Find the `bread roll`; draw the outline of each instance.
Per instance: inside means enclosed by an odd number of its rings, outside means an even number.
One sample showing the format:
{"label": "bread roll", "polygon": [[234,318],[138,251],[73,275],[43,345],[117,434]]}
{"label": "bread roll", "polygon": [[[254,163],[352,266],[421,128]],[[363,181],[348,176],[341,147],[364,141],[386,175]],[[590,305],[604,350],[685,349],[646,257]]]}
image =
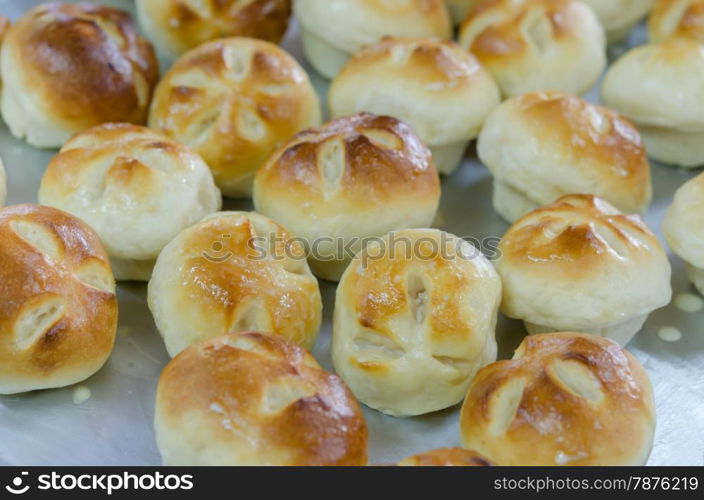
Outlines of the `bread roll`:
{"label": "bread roll", "polygon": [[460,448],[442,448],[429,451],[406,458],[397,464],[400,466],[416,466],[427,467],[450,466],[489,466],[493,465],[492,463],[480,455],[474,452]]}
{"label": "bread roll", "polygon": [[468,15],[470,11],[484,0],[446,0],[454,25],[460,25]]}
{"label": "bread roll", "polygon": [[13,135],[36,147],[49,148],[59,147],[76,133],[105,122],[130,122],[140,124],[145,122],[153,89],[159,77],[157,60],[150,44],[139,35],[128,13],[108,7],[85,2],[76,4],[53,2],[40,5],[30,10],[9,29],[2,44],[0,73],[3,81],[1,105],[3,117]]}
{"label": "bread roll", "polygon": [[484,70],[475,58],[453,42],[444,42],[436,39],[386,38],[377,44],[370,46],[355,54],[333,81],[329,93],[330,111],[335,118],[363,111],[392,116],[406,122],[430,149],[437,167],[441,173],[450,173],[455,170],[470,140],[475,139],[488,113],[501,102],[499,89],[488,72]]}
{"label": "bread roll", "polygon": [[0,395],[67,386],[88,378],[101,368],[112,351],[117,325],[117,303],[114,280],[107,255],[98,237],[89,226],[70,215],[54,208],[27,204],[8,207],[0,210],[0,333]]}
{"label": "bread roll", "polygon": [[84,220],[98,233],[112,259],[115,276],[119,280],[149,281],[155,260],[162,248],[182,230],[197,222],[205,216],[220,209],[222,200],[208,167],[199,155],[159,133],[143,127],[127,124],[104,124],[90,129],[72,138],[51,161],[43,177],[39,191],[39,202],[62,209]]}
{"label": "bread roll", "polygon": [[610,338],[624,345],[639,331],[650,312],[670,303],[671,293],[669,260],[657,239],[638,215],[624,215],[605,201],[590,195],[568,195],[551,204],[530,213],[511,226],[501,241],[496,267],[503,280],[503,294],[502,311],[509,317],[523,320],[530,334],[554,331],[579,331]]}
{"label": "bread roll", "polygon": [[359,406],[341,380],[336,375],[323,371],[313,357],[301,348],[281,337],[258,333],[230,334],[205,341],[189,347],[169,363],[160,376],[156,398],[155,424],[157,443],[165,465],[204,466],[266,465],[283,466],[358,466],[367,464],[367,427]]}
{"label": "bread roll", "polygon": [[6,175],[4,165],[0,157],[0,207],[2,207],[6,200],[7,190],[7,186]]}
{"label": "bread roll", "polygon": [[597,195],[627,213],[643,213],[650,203],[652,192],[650,170],[644,145],[636,128],[630,122],[611,110],[591,104],[582,99],[557,92],[540,92],[514,97],[501,104],[488,118],[478,141],[478,156],[494,175],[494,205],[498,213],[511,223],[533,209],[551,202],[564,195],[580,193]]}
{"label": "bread roll", "polygon": [[689,277],[699,291],[704,295],[704,216],[704,174],[700,174],[682,185],[675,194],[671,205],[667,210],[663,224],[663,231],[666,239],[673,252],[683,259],[687,263]]}
{"label": "bread roll", "polygon": [[652,447],[656,419],[652,388],[645,369],[633,355],[610,340],[578,333],[566,332],[526,337],[511,360],[500,361],[483,368],[476,376],[467,394],[460,416],[460,430],[463,447],[475,450],[499,464],[509,466],[640,466],[646,463]]}
{"label": "bread roll", "polygon": [[626,38],[637,23],[647,15],[653,7],[657,0],[581,0],[586,4],[592,8],[606,31],[609,43],[619,42]]}
{"label": "bread roll", "polygon": [[605,77],[602,90],[602,98],[606,105],[618,111],[635,122],[642,134],[649,156],[664,163],[684,167],[693,167],[704,165],[704,46],[694,40],[682,39],[671,39],[660,43],[641,46],[626,53],[610,68]]}
{"label": "bread roll", "polygon": [[270,332],[281,335],[309,349],[313,346],[320,326],[322,306],[318,283],[309,270],[302,245],[285,229],[267,218],[255,213],[235,212],[223,212],[206,217],[203,221],[183,231],[167,245],[158,257],[148,289],[148,302],[158,329],[163,337],[170,355],[174,356],[193,343],[227,333],[255,330]]}
{"label": "bread roll", "polygon": [[175,63],[158,86],[150,113],[149,124],[175,140],[184,143],[202,155],[212,170],[216,182],[225,196],[250,196],[253,174],[279,146],[300,130],[321,124],[321,113],[319,100],[305,72],[295,60],[282,49],[272,43],[248,38],[228,38],[204,44],[188,52]]}
{"label": "bread roll", "polygon": [[199,0],[195,2],[191,0],[135,0],[139,20],[144,32],[153,40],[159,52],[171,59],[175,59],[190,49],[209,41],[223,37],[240,36],[262,39],[276,43],[280,42],[287,28],[291,11],[291,0]]}
{"label": "bread roll", "polygon": [[452,37],[452,23],[444,0],[338,0],[293,0],[294,13],[301,26],[301,33],[304,51],[308,60],[321,75],[327,78],[333,78],[353,54],[365,46],[376,42],[385,36],[416,37],[436,37],[447,40]]}
{"label": "bread roll", "polygon": [[254,191],[254,203],[256,210],[279,222],[307,242],[311,267],[316,275],[329,281],[337,281],[356,252],[362,248],[365,239],[382,236],[390,231],[412,227],[426,227],[432,223],[439,203],[440,189],[438,175],[429,151],[407,125],[393,118],[363,113],[330,121],[319,129],[311,129],[297,135],[275,154],[257,174]]}
{"label": "bread roll", "polygon": [[419,415],[447,408],[461,401],[471,380],[479,369],[497,358],[495,329],[501,294],[501,282],[491,263],[471,244],[450,234],[431,229],[414,229],[395,232],[367,245],[354,259],[344,274],[336,293],[332,345],[332,356],[336,370],[361,402],[384,413],[397,416]]}
{"label": "bread roll", "polygon": [[657,43],[672,37],[691,38],[704,43],[704,0],[657,0],[648,23],[648,30],[649,40],[653,43]]}
{"label": "bread roll", "polygon": [[493,75],[505,96],[509,97],[528,92],[547,90],[558,90],[577,95],[584,94],[592,88],[606,66],[606,39],[604,31],[592,10],[581,2],[573,0],[486,0],[473,10],[463,23],[460,30],[460,44],[472,52]]}

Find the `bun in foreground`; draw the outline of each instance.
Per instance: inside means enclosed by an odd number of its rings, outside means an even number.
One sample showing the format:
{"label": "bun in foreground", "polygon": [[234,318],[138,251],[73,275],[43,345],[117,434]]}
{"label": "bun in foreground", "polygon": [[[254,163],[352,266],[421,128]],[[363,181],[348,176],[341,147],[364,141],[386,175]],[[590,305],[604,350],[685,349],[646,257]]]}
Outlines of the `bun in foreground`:
{"label": "bun in foreground", "polygon": [[240,333],[214,338],[189,347],[170,362],[160,376],[156,397],[155,426],[157,443],[165,465],[212,466],[258,465],[291,466],[358,466],[367,464],[367,429],[363,414],[350,392],[336,375],[323,371],[313,357],[301,348],[280,336],[257,333]]}
{"label": "bun in foreground", "polygon": [[499,361],[484,368],[477,374],[467,394],[460,416],[460,431],[463,446],[478,452],[499,464],[507,466],[641,466],[645,464],[652,448],[656,419],[652,388],[645,370],[633,355],[610,340],[578,333],[566,332],[525,337],[511,360]]}
{"label": "bun in foreground", "polygon": [[107,255],[94,231],[83,222],[64,212],[53,208],[28,204],[8,207],[0,210],[0,300],[0,394],[9,394],[67,386],[85,380],[101,368],[111,353],[115,338],[118,308],[114,281]]}

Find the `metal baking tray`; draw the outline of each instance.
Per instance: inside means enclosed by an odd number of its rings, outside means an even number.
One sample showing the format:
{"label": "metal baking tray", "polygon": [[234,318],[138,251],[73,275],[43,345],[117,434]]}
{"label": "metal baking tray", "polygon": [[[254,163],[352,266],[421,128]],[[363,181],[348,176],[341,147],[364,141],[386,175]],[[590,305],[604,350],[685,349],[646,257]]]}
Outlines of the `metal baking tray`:
{"label": "metal baking tray", "polygon": [[[0,398],[0,465],[160,465],[152,426],[155,388],[160,372],[169,359],[146,304],[146,284],[120,284],[118,288],[120,315],[118,335],[114,351],[106,366],[97,374],[77,386]],[[686,313],[671,305],[652,314],[644,328],[628,347],[646,367],[654,386],[657,409],[657,432],[649,465],[702,465],[704,461],[704,312]],[[465,162],[456,173],[442,180],[443,192],[438,226],[457,235],[478,238],[501,236],[508,227],[494,212],[491,205],[491,176],[470,148]],[[370,464],[393,464],[406,456],[437,447],[459,445],[458,420],[459,406],[447,410],[416,418],[395,418],[364,408],[369,427]],[[4,124],[0,124],[0,153],[8,170],[9,192],[8,204],[35,202],[40,178],[53,152],[36,150],[11,137]],[[645,220],[659,235],[663,214],[677,188],[696,173],[653,164],[654,202]],[[331,318],[334,302],[334,285],[321,281],[324,304],[324,324],[313,354],[327,370],[333,370],[330,355]],[[521,323],[500,317],[497,332],[500,359],[510,357],[525,334]],[[0,0],[0,13],[14,19],[41,0]],[[687,281],[682,261],[672,258],[674,295],[695,292]],[[296,24],[293,24],[283,46],[304,63]],[[678,328],[684,334],[678,342],[667,342],[658,335],[660,328],[669,326]],[[305,64],[322,97],[326,95],[327,83]],[[133,0],[104,0],[99,2],[134,11]],[[226,200],[225,209],[252,209],[249,202]],[[645,34],[641,28],[634,32],[629,43],[642,43]]]}

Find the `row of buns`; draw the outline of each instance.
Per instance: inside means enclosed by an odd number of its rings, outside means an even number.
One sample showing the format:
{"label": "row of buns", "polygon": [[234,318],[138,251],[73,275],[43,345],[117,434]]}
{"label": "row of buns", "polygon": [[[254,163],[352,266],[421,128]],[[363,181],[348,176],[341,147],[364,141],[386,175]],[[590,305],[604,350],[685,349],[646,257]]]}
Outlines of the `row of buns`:
{"label": "row of buns", "polygon": [[[465,399],[460,420],[462,445],[499,465],[640,465],[646,461],[652,442],[654,417],[651,387],[642,366],[615,341],[626,342],[651,310],[670,302],[669,265],[660,245],[637,216],[626,216],[593,196],[570,195],[519,220],[503,237],[496,269],[475,247],[461,239],[434,229],[411,229],[392,233],[364,248],[348,265],[336,294],[332,343],[333,360],[338,376],[322,371],[309,353],[320,323],[320,292],[302,255],[280,258],[294,237],[268,218],[254,213],[219,213],[185,230],[160,254],[149,288],[149,306],[173,358],[160,377],[155,420],[158,445],[166,464],[231,465],[365,465],[367,430],[357,401],[391,415],[412,416],[447,408]],[[107,255],[94,231],[80,220],[51,206],[19,205],[0,210],[0,253],[3,259],[2,295],[14,297],[0,309],[2,323],[0,392],[14,393],[73,384],[95,373],[109,357],[118,321],[115,285]],[[496,362],[495,329],[499,305],[508,316],[525,319],[529,333],[511,361]],[[213,255],[212,239],[225,236],[229,240]],[[565,330],[568,324],[585,333],[541,333]],[[272,239],[251,244],[263,235]]]}
{"label": "row of buns", "polygon": [[[199,152],[212,171],[217,186],[225,196],[251,196],[254,172],[295,133],[321,124],[321,103],[303,67],[271,41],[241,37],[206,41],[183,54],[160,80],[154,51],[126,13],[103,6],[53,3],[34,8],[8,29],[2,45],[1,67],[4,84],[1,109],[12,134],[40,147],[61,147],[76,133],[105,122],[128,122],[147,125]],[[534,2],[487,0],[473,8],[460,29],[459,44],[433,37],[438,33],[394,30],[394,24],[384,23],[384,29],[394,37],[357,41],[332,81],[328,104],[333,118],[364,111],[397,117],[410,125],[433,153],[438,171],[449,174],[456,168],[469,142],[477,137],[483,125],[502,98],[548,89],[578,96],[591,88],[606,66],[604,32],[589,6],[575,0],[541,0]],[[603,89],[604,102],[638,124],[651,156],[666,163],[685,166],[700,165],[702,123],[697,108],[702,52],[697,41],[667,38],[682,35],[674,27],[661,27],[657,20],[680,12],[659,4],[651,19],[653,43],[630,51],[609,70]],[[305,18],[350,12],[348,22],[358,19],[366,31],[376,29],[363,11],[383,8],[378,2],[352,3],[336,0],[319,10],[296,1],[305,34]],[[402,1],[396,8],[405,8],[427,24],[435,10],[445,11],[443,3]],[[259,7],[259,15],[275,16],[287,7],[270,1],[249,3],[249,8]],[[200,16],[218,18],[220,7],[207,1],[202,8],[207,12],[184,14],[184,20]],[[677,93],[669,92],[674,78],[683,83]],[[337,24],[336,28],[331,36],[345,37]],[[228,13],[244,8],[237,3]],[[353,31],[362,39],[364,30]],[[678,25],[690,23],[684,16]],[[56,68],[55,60],[66,61]]]}
{"label": "row of buns", "polygon": [[[366,431],[354,396],[368,406],[401,417],[445,409],[465,399],[461,421],[463,444],[497,464],[601,464],[626,465],[643,464],[652,443],[652,393],[641,366],[611,338],[624,343],[638,330],[649,312],[670,302],[669,265],[662,248],[637,216],[624,216],[606,202],[588,195],[570,195],[517,221],[503,238],[496,268],[470,243],[437,230],[417,229],[396,232],[364,248],[350,263],[337,290],[332,343],[333,361],[339,377],[323,373],[299,346],[311,348],[320,323],[321,302],[317,284],[302,255],[280,258],[293,235],[258,213],[224,213],[213,215],[184,231],[160,254],[149,288],[149,305],[171,354],[176,356],[161,376],[157,403],[157,436],[166,464],[364,464]],[[21,205],[0,211],[4,268],[3,293],[17,298],[3,307],[4,332],[2,391],[11,393],[70,384],[91,375],[106,361],[114,341],[117,314],[114,284],[107,255],[95,233],[83,222],[52,207]],[[525,320],[530,333],[573,330],[592,333],[541,335],[525,340],[514,361],[496,363],[495,327],[499,303],[507,315]],[[317,448],[302,446],[296,435],[330,442]],[[233,425],[255,433],[243,444]],[[541,456],[532,454],[528,442],[543,443]],[[294,370],[279,365],[283,352],[287,363],[303,364]],[[639,391],[619,401],[624,386]],[[217,249],[211,243],[225,234],[228,241]],[[563,438],[559,445],[546,446],[557,434]],[[544,424],[554,430],[548,435],[538,429]],[[323,455],[299,455],[312,448]],[[628,436],[609,446],[615,435]],[[295,432],[313,426],[318,432]],[[580,423],[599,421],[599,428]],[[257,244],[268,250],[259,255]]]}
{"label": "row of buns", "polygon": [[[670,302],[670,267],[662,247],[638,216],[620,214],[644,211],[651,198],[650,171],[640,134],[627,118],[558,91],[521,94],[499,105],[500,94],[508,95],[496,68],[450,43],[431,39],[389,38],[356,54],[333,82],[331,109],[337,119],[322,125],[318,100],[303,69],[282,50],[269,42],[237,38],[205,43],[179,60],[157,88],[149,122],[156,130],[125,124],[105,124],[85,131],[64,144],[44,175],[38,199],[85,220],[94,230],[63,211],[33,206],[11,207],[1,212],[8,243],[1,248],[14,263],[4,293],[28,292],[39,271],[58,278],[46,293],[29,295],[1,314],[15,340],[5,340],[10,376],[0,381],[0,393],[71,384],[94,373],[108,357],[117,323],[113,280],[108,255],[117,279],[149,280],[149,305],[170,354],[176,357],[163,373],[157,400],[156,434],[166,464],[366,464],[366,428],[356,400],[393,415],[415,415],[446,408],[465,399],[461,420],[463,446],[475,451],[442,450],[407,460],[511,464],[643,464],[652,445],[653,397],[642,367],[625,351],[602,336],[625,344],[640,328],[650,312]],[[463,240],[425,227],[432,225],[440,195],[438,169],[451,172],[469,140],[479,136],[479,156],[494,174],[496,211],[514,224],[505,235],[496,268]],[[669,243],[691,265],[694,283],[704,282],[704,271],[687,218],[697,199],[694,180],[679,191],[665,225]],[[305,351],[314,345],[323,306],[314,274],[339,283],[332,348],[338,377],[322,371]],[[424,245],[450,244],[458,256],[363,261],[375,248],[361,241],[390,233]],[[494,331],[499,302],[505,314],[523,320],[529,333],[582,331],[526,338],[514,361],[497,363]],[[309,243],[330,237],[356,243],[353,259],[326,247],[307,264],[304,246],[294,234]],[[150,70],[133,57],[140,43],[121,30],[138,100]],[[220,213],[221,194],[253,194],[257,213]],[[698,133],[697,126],[675,120],[657,124],[659,136],[672,133],[670,146]],[[575,15],[575,26],[588,26],[589,12],[576,2],[544,2]],[[643,127],[638,114],[617,98],[609,103]],[[617,397],[625,386],[638,388],[627,409]],[[254,440],[234,441],[233,426],[253,432]],[[696,95],[687,93],[674,112],[686,114]],[[74,19],[51,7],[43,19]],[[544,413],[557,400],[567,401],[554,416]],[[81,338],[72,332],[89,321],[93,327]],[[631,75],[617,77],[615,87],[632,85]],[[536,430],[540,423],[559,429],[549,436]],[[257,375],[245,380],[234,375],[240,367]],[[537,37],[544,36],[544,19],[536,16]],[[675,57],[665,56],[665,65],[684,68]],[[560,446],[544,446],[558,435],[567,440]],[[42,130],[23,115],[25,130]],[[472,109],[468,121],[452,110]],[[587,428],[586,422],[600,422],[601,432]],[[409,85],[385,92],[393,81]],[[576,354],[595,363],[573,363]],[[247,160],[236,167],[231,159],[243,156]],[[92,14],[79,13],[79,27]],[[341,54],[318,52],[334,61]],[[553,392],[545,394],[545,376]]]}
{"label": "row of buns", "polygon": [[[225,335],[190,346],[169,363],[160,377],[156,398],[155,431],[160,451],[166,465],[280,465],[295,466],[366,465],[368,432],[365,418],[352,393],[338,376],[324,371],[309,353],[280,337],[253,332]],[[645,465],[653,443],[655,416],[652,388],[644,368],[629,352],[608,340],[570,331],[526,337],[512,359],[489,364],[480,369],[466,392],[460,416],[461,448],[431,450],[402,460],[400,466],[571,465],[575,466],[602,465],[624,466]]]}

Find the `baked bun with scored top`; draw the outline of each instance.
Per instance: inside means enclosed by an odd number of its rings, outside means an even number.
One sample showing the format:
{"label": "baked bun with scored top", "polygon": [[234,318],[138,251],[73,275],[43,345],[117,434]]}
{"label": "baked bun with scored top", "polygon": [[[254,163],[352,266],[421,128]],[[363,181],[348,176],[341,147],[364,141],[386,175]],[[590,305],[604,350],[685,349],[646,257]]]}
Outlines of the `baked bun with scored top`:
{"label": "baked bun with scored top", "polygon": [[74,136],[50,162],[42,180],[39,191],[39,203],[62,209],[84,220],[99,234],[112,260],[114,273],[118,280],[149,281],[155,260],[162,248],[182,230],[197,222],[207,215],[220,209],[222,200],[208,167],[201,157],[184,146],[155,131],[139,126],[124,124],[103,124]]}
{"label": "baked bun with scored top", "polygon": [[491,113],[479,137],[477,150],[480,159],[494,175],[494,191],[493,202],[497,212],[511,223],[530,211],[553,201],[566,194],[595,194],[627,213],[643,213],[651,201],[652,191],[650,169],[645,149],[637,129],[627,120],[609,109],[592,104],[580,98],[553,91],[526,94],[507,100]]}
{"label": "baked bun with scored top", "polygon": [[0,207],[2,207],[6,201],[7,191],[7,185],[6,174],[2,158],[0,158]]}
{"label": "baked bun with scored top", "polygon": [[368,47],[355,54],[333,81],[328,94],[331,114],[336,118],[363,111],[392,116],[410,125],[424,143],[430,148],[438,171],[448,174],[455,170],[470,140],[476,138],[486,117],[500,102],[499,89],[490,74],[480,66],[476,58],[454,43],[431,39],[387,38],[376,44]]}
{"label": "baked bun with scored top", "polygon": [[3,117],[13,135],[36,147],[58,148],[76,133],[105,122],[129,122],[139,124],[145,123],[153,89],[159,77],[158,64],[152,47],[138,32],[128,13],[105,6],[88,3],[67,3],[51,2],[34,7],[10,27],[3,41],[0,58],[3,87],[1,105]]}
{"label": "baked bun with scored top", "polygon": [[101,368],[111,353],[116,333],[118,308],[114,280],[107,255],[94,231],[79,219],[54,208],[28,204],[8,207],[0,210],[0,345],[0,394],[9,394],[67,386],[85,380]]}
{"label": "baked bun with scored top", "polygon": [[446,0],[449,11],[454,24],[459,25],[463,22],[471,10],[484,0]]}
{"label": "baked bun with scored top", "polygon": [[437,37],[448,41],[452,36],[452,24],[445,0],[341,0],[293,0],[294,13],[301,26],[301,36],[306,57],[313,67],[324,77],[333,78],[352,55],[365,46],[375,43],[385,36],[414,37]]}
{"label": "baked bun with scored top", "polygon": [[704,0],[658,0],[648,21],[648,33],[650,42],[657,43],[673,37],[684,38],[689,38],[704,42]]}
{"label": "baked bun with scored top", "polygon": [[175,59],[187,51],[203,43],[220,38],[239,36],[261,39],[276,43],[280,42],[287,29],[291,12],[291,0],[197,0],[135,0],[139,20],[144,32],[153,40],[158,50],[168,58]]}
{"label": "baked bun with scored top", "polygon": [[503,282],[502,311],[509,317],[523,320],[529,333],[541,333],[553,331],[580,331],[611,338],[624,346],[638,332],[651,312],[668,304],[671,298],[671,269],[667,256],[657,239],[638,215],[624,215],[607,202],[591,195],[568,195],[547,206],[533,211],[512,225],[502,239],[498,250],[500,255],[495,264]]}
{"label": "baked bun with scored top", "polygon": [[150,112],[149,127],[159,130],[176,141],[186,144],[202,156],[211,168],[216,182],[225,196],[250,196],[254,173],[278,147],[299,131],[321,123],[320,102],[306,73],[292,57],[275,44],[260,40],[234,37],[206,43],[186,53],[176,62],[158,85]]}
{"label": "baked bun with scored top", "polygon": [[434,219],[440,199],[440,182],[430,153],[409,126],[394,118],[362,113],[328,122],[321,128],[307,130],[295,136],[270,159],[257,173],[254,189],[254,204],[257,211],[279,222],[308,243],[311,268],[317,276],[332,281],[338,280],[356,252],[360,250],[365,238],[382,236],[390,231],[412,227],[428,227]]}
{"label": "baked bun with scored top", "polygon": [[336,295],[333,324],[332,355],[336,371],[342,377],[359,400],[370,407],[394,416],[415,416],[447,408],[461,401],[471,380],[479,369],[497,358],[495,329],[501,296],[501,282],[491,263],[471,244],[453,235],[432,229],[410,229],[391,233],[380,240],[371,242],[355,257],[341,279]]}
{"label": "baked bun with scored top", "polygon": [[312,348],[320,326],[322,306],[318,282],[309,270],[303,246],[285,229],[268,218],[253,212],[222,212],[211,215],[182,232],[167,245],[159,255],[148,287],[148,304],[170,355],[174,356],[193,343],[228,333],[254,330],[271,332],[285,337],[308,349]]}
{"label": "baked bun with scored top", "polygon": [[602,96],[604,103],[632,120],[640,130],[650,157],[664,163],[682,167],[695,167],[704,165],[704,46],[696,40],[674,38],[655,44],[640,46],[628,52],[612,65],[604,78]]}
{"label": "baked bun with scored top", "polygon": [[626,38],[639,21],[645,17],[651,10],[655,4],[657,0],[580,0],[594,10],[597,17],[606,31],[609,43],[619,42]]}
{"label": "baked bun with scored top", "polygon": [[461,26],[459,38],[460,45],[472,52],[494,77],[506,97],[543,90],[557,90],[577,95],[584,94],[592,88],[606,66],[606,39],[604,31],[592,10],[581,2],[574,0],[486,0],[473,9]]}
{"label": "baked bun with scored top", "polygon": [[240,333],[221,336],[193,345],[171,360],[160,376],[156,396],[155,425],[157,444],[165,465],[215,466],[362,466],[367,464],[367,426],[360,407],[339,377],[323,370],[308,352],[279,336],[260,333]]}
{"label": "baked bun with scored top", "polygon": [[463,447],[477,451],[502,466],[641,466],[645,464],[652,448],[656,418],[652,388],[646,371],[634,356],[611,340],[573,332],[561,332],[526,337],[516,351],[513,359],[496,362],[480,370],[470,386],[460,416],[460,431]]}
{"label": "baked bun with scored top", "polygon": [[704,216],[704,174],[700,174],[682,185],[675,193],[673,201],[666,213],[662,226],[665,237],[672,251],[686,262],[689,278],[698,290],[704,295]]}
{"label": "baked bun with scored top", "polygon": [[422,453],[406,458],[397,464],[400,466],[414,466],[427,467],[450,466],[458,466],[462,467],[471,466],[489,466],[493,465],[491,462],[475,452],[459,448],[441,448]]}

